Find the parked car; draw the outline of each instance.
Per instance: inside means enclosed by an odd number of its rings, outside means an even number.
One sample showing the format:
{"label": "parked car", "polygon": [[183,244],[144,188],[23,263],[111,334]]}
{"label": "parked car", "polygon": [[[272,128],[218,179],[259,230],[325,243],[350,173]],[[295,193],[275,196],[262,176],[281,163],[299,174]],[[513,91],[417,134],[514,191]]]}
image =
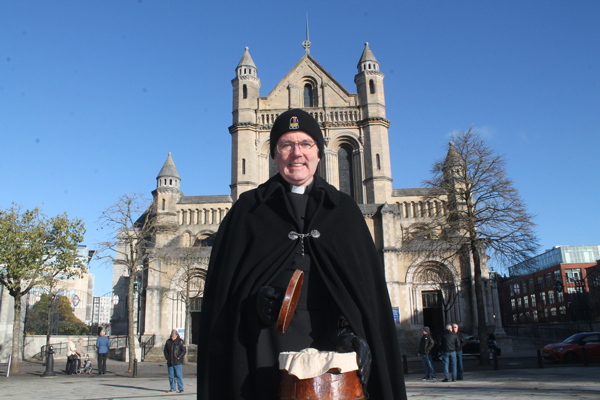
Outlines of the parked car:
{"label": "parked car", "polygon": [[555,362],[568,363],[575,363],[583,360],[582,347],[585,346],[587,357],[589,361],[600,360],[600,332],[586,332],[573,335],[561,342],[547,345],[543,349],[542,354],[544,359]]}
{"label": "parked car", "polygon": [[[480,351],[480,341],[469,333],[460,330],[466,342],[463,348],[463,357],[470,356],[479,357]],[[433,360],[437,361],[441,361],[441,332],[436,335],[434,333],[434,340],[435,344],[431,352]],[[501,356],[501,349],[497,346],[497,342],[494,340],[488,340],[488,350],[490,359],[496,356]]]}

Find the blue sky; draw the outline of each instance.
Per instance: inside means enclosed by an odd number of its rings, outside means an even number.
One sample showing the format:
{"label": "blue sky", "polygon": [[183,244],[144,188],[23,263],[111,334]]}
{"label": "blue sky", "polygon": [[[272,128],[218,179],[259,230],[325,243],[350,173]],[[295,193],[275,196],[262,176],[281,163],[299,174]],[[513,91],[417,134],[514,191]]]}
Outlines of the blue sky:
{"label": "blue sky", "polygon": [[[84,219],[87,229],[85,244],[91,247],[104,238],[96,228],[98,214],[126,192],[151,194],[168,152],[172,152],[186,195],[229,194],[232,87],[236,67],[248,45],[262,83],[261,95],[267,95],[304,54],[305,19],[308,12],[312,56],[352,93],[356,68],[366,41],[381,65],[385,85],[394,188],[421,187],[434,161],[443,157],[450,132],[475,127],[495,150],[506,156],[508,173],[537,220],[541,251],[556,245],[600,244],[598,154],[600,147],[600,1],[254,1],[35,1],[0,1],[0,147],[2,184],[0,207],[6,208],[14,201],[28,208],[40,205],[48,216],[63,213]],[[95,260],[90,271],[96,275],[96,296],[111,291],[111,269]]]}

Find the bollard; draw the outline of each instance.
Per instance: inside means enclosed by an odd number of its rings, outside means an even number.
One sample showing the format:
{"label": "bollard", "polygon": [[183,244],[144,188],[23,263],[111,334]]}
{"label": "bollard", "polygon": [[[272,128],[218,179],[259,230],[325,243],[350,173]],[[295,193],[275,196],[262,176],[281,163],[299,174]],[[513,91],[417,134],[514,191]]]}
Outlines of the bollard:
{"label": "bollard", "polygon": [[540,348],[539,350],[538,348],[537,350],[538,368],[543,368],[543,361]]}
{"label": "bollard", "polygon": [[493,362],[493,369],[495,370],[499,370],[498,357],[496,351],[494,351],[492,352]]}
{"label": "bollard", "polygon": [[404,375],[408,375],[409,374],[408,370],[408,366],[407,359],[406,355],[403,355],[403,361]]}
{"label": "bollard", "polygon": [[42,377],[54,377],[57,375],[56,374],[53,370],[54,365],[54,361],[53,357],[54,351],[53,346],[49,346],[47,353],[46,367],[46,371],[42,374]]}
{"label": "bollard", "polygon": [[589,361],[587,355],[586,346],[584,345],[582,345],[581,351],[582,349],[583,366],[585,367],[589,367]]}
{"label": "bollard", "polygon": [[10,373],[10,369],[12,357],[12,354],[9,354],[8,366],[7,367],[6,377],[8,378]]}
{"label": "bollard", "polygon": [[133,366],[133,372],[132,377],[134,377],[134,379],[137,375],[137,359],[138,358],[134,359]]}

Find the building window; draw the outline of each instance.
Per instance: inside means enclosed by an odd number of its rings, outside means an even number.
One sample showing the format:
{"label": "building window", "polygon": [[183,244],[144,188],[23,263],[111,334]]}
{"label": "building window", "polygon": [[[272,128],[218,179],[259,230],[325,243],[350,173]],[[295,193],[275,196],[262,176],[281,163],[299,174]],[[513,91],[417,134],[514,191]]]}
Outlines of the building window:
{"label": "building window", "polygon": [[349,145],[343,144],[338,151],[338,167],[340,191],[349,195],[354,198],[354,185],[352,149]]}
{"label": "building window", "polygon": [[304,107],[314,107],[314,104],[313,89],[312,85],[307,83],[304,87]]}
{"label": "building window", "polygon": [[516,301],[515,299],[511,299],[511,306],[512,310],[516,310]]}
{"label": "building window", "polygon": [[530,292],[534,292],[535,288],[534,287],[534,282],[533,278],[531,278],[528,280],[529,290]]}
{"label": "building window", "polygon": [[378,154],[376,154],[376,158],[377,170],[381,170],[381,166],[380,155]]}
{"label": "building window", "polygon": [[374,94],[376,93],[375,88],[375,84],[373,80],[370,80],[369,83],[370,94]]}
{"label": "building window", "polygon": [[527,293],[527,285],[526,281],[522,281],[521,284],[522,293]]}
{"label": "building window", "polygon": [[162,199],[162,210],[165,210],[166,204],[166,200],[164,199]]}
{"label": "building window", "polygon": [[538,311],[536,310],[533,311],[533,316],[534,322],[538,322]]}
{"label": "building window", "polygon": [[533,295],[530,295],[531,303],[531,307],[536,307],[536,298],[535,294],[531,294]]}
{"label": "building window", "polygon": [[527,296],[526,295],[523,299],[524,308],[529,308],[529,300]]}
{"label": "building window", "polygon": [[546,287],[553,287],[552,282],[552,278],[551,273],[546,273],[548,274],[545,274]]}
{"label": "building window", "polygon": [[565,273],[567,278],[567,282],[569,283],[573,283],[579,281],[581,281],[581,269],[565,269]]}
{"label": "building window", "polygon": [[560,308],[559,306],[559,313],[562,315],[566,315],[566,308],[565,306],[561,306]]}
{"label": "building window", "polygon": [[550,310],[551,315],[554,317],[557,315],[557,311],[556,307],[552,307]]}
{"label": "building window", "polygon": [[564,295],[562,291],[557,291],[557,302],[560,303],[564,302]]}
{"label": "building window", "polygon": [[242,159],[242,174],[245,174],[246,172],[246,160],[244,159]]}
{"label": "building window", "polygon": [[517,298],[517,305],[518,309],[521,309],[522,307],[522,300],[521,298]]}
{"label": "building window", "polygon": [[537,286],[536,290],[541,291],[539,290],[543,290],[544,284],[544,278],[542,276],[538,276],[537,279]]}
{"label": "building window", "polygon": [[244,84],[243,87],[243,99],[247,99],[248,96],[247,85]]}
{"label": "building window", "polygon": [[546,300],[546,294],[547,293],[544,292],[540,293],[542,303],[545,307],[546,303],[547,305]]}
{"label": "building window", "polygon": [[549,304],[554,304],[555,302],[555,296],[554,291],[548,291],[548,298]]}
{"label": "building window", "polygon": [[509,285],[510,295],[511,297],[515,295],[513,285]]}

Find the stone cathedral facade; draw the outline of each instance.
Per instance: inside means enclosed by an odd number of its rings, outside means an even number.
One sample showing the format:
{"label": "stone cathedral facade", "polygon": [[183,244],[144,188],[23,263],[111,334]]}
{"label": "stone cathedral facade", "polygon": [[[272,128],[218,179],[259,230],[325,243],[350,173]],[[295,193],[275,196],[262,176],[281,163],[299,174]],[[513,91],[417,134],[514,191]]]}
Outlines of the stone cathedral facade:
{"label": "stone cathedral facade", "polygon": [[[325,156],[319,163],[318,173],[334,186],[352,196],[361,208],[385,267],[387,284],[401,342],[405,350],[411,350],[420,336],[424,324],[439,330],[445,323],[456,322],[466,329],[476,333],[476,313],[472,263],[468,260],[460,260],[450,263],[428,258],[405,243],[419,224],[432,215],[447,212],[447,198],[431,199],[429,189],[393,189],[389,136],[390,121],[386,119],[384,79],[379,63],[366,42],[357,66],[355,94],[346,89],[310,55],[310,42],[304,41],[305,54],[267,95],[261,96],[260,73],[247,48],[235,70],[235,76],[232,81],[233,95],[232,125],[228,128],[232,139],[231,156],[231,193],[227,195],[201,196],[186,196],[182,191],[182,180],[170,152],[157,177],[157,185],[153,193],[157,217],[166,228],[155,236],[156,249],[198,246],[196,269],[207,269],[212,242],[221,221],[241,193],[253,189],[277,172],[269,154],[269,133],[275,118],[281,113],[292,108],[301,108],[312,114],[320,124],[325,138]],[[185,307],[179,296],[181,267],[161,261],[152,261],[149,269],[142,274],[137,327],[139,335],[157,334],[163,344],[172,329],[184,327]],[[489,286],[485,292],[488,326],[496,326],[496,301]],[[126,297],[125,286],[128,277],[115,265],[113,271],[113,286],[116,294]],[[440,277],[462,283],[460,292],[450,299],[439,284]],[[125,333],[126,314],[116,308],[113,318],[113,334]],[[201,298],[191,306],[192,342],[197,328],[201,303]]]}

